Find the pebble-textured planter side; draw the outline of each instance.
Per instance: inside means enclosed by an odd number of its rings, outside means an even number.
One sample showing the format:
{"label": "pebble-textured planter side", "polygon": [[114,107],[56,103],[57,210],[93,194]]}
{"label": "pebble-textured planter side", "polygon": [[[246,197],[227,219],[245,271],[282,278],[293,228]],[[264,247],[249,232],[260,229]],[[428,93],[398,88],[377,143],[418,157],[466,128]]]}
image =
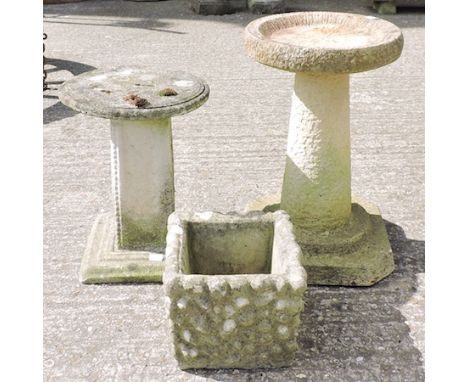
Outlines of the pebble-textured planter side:
{"label": "pebble-textured planter side", "polygon": [[[296,340],[303,303],[303,294],[306,288],[306,272],[300,263],[301,251],[295,240],[289,216],[283,211],[272,213],[252,213],[245,215],[206,213],[198,214],[174,213],[169,217],[164,280],[173,339],[175,356],[181,368],[234,368],[278,367],[290,365],[298,346]],[[220,274],[204,274],[212,271],[209,267],[196,267],[196,257],[212,253],[211,264],[216,263]],[[231,273],[243,266],[244,274]],[[263,251],[258,251],[262,243],[267,243]],[[204,251],[198,253],[201,245]],[[255,269],[258,273],[251,273]]]}

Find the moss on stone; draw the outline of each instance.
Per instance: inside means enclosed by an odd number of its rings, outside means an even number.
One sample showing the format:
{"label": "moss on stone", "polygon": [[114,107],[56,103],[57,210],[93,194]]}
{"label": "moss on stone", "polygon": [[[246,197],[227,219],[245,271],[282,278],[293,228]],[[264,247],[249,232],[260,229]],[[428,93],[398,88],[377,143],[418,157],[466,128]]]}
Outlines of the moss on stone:
{"label": "moss on stone", "polygon": [[165,245],[165,240],[167,232],[167,226],[165,221],[137,221],[124,215],[121,220],[121,226],[119,241],[119,247],[123,249],[140,250],[164,251]]}

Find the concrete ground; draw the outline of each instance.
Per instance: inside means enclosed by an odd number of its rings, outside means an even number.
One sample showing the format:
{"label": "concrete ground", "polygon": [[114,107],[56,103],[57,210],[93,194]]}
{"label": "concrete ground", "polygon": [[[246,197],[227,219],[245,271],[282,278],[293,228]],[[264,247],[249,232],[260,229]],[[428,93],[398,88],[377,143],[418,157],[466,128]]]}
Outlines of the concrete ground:
{"label": "concrete ground", "polygon": [[[159,71],[184,70],[204,78],[211,86],[210,100],[198,110],[173,120],[177,209],[230,211],[243,208],[252,198],[281,191],[293,74],[262,66],[247,57],[242,46],[243,27],[258,16],[246,12],[222,16],[198,16],[190,10],[187,1],[143,2],[91,0],[84,2],[44,6],[44,30],[48,35],[46,50],[49,89],[44,93],[44,377],[48,381],[423,381],[424,374],[424,12],[412,10],[384,17],[402,28],[406,45],[399,60],[384,68],[351,76],[351,113],[353,192],[371,200],[381,207],[398,267],[391,276],[370,288],[311,287],[307,290],[296,359],[291,368],[262,370],[208,370],[180,371],[171,353],[171,344],[163,307],[162,285],[80,285],[78,271],[92,223],[99,213],[112,210],[108,121],[78,114],[62,105],[57,98],[57,86],[64,80],[90,69],[124,65],[146,65]],[[359,0],[348,1],[290,0],[288,10],[331,10],[375,14]]]}

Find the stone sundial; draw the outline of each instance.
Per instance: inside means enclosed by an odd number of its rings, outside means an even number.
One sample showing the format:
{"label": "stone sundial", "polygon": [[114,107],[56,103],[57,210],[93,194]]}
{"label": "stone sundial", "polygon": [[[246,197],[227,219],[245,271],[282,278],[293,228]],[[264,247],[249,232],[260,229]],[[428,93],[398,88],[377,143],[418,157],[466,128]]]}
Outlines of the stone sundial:
{"label": "stone sundial", "polygon": [[82,262],[80,274],[81,281],[88,283],[133,282],[161,281],[163,269],[168,216],[174,211],[175,200],[171,117],[187,113],[199,107],[208,99],[209,87],[204,81],[190,74],[181,72],[159,73],[148,69],[132,67],[123,67],[107,70],[95,70],[75,77],[64,84],[60,92],[60,100],[66,105],[82,113],[109,119],[111,130],[112,177],[116,209],[115,213],[101,215],[95,221]]}

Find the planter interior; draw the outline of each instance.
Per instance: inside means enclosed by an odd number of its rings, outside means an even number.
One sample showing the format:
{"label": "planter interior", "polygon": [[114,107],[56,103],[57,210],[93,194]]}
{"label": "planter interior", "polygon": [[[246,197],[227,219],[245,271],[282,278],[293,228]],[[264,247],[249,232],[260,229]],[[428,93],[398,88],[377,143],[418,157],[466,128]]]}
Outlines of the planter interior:
{"label": "planter interior", "polygon": [[255,223],[247,222],[234,228],[228,223],[220,223],[214,224],[199,222],[192,222],[187,225],[188,236],[187,248],[188,260],[188,267],[182,271],[187,274],[220,275],[247,274],[271,274],[271,262],[274,227],[272,222],[261,222]]}

